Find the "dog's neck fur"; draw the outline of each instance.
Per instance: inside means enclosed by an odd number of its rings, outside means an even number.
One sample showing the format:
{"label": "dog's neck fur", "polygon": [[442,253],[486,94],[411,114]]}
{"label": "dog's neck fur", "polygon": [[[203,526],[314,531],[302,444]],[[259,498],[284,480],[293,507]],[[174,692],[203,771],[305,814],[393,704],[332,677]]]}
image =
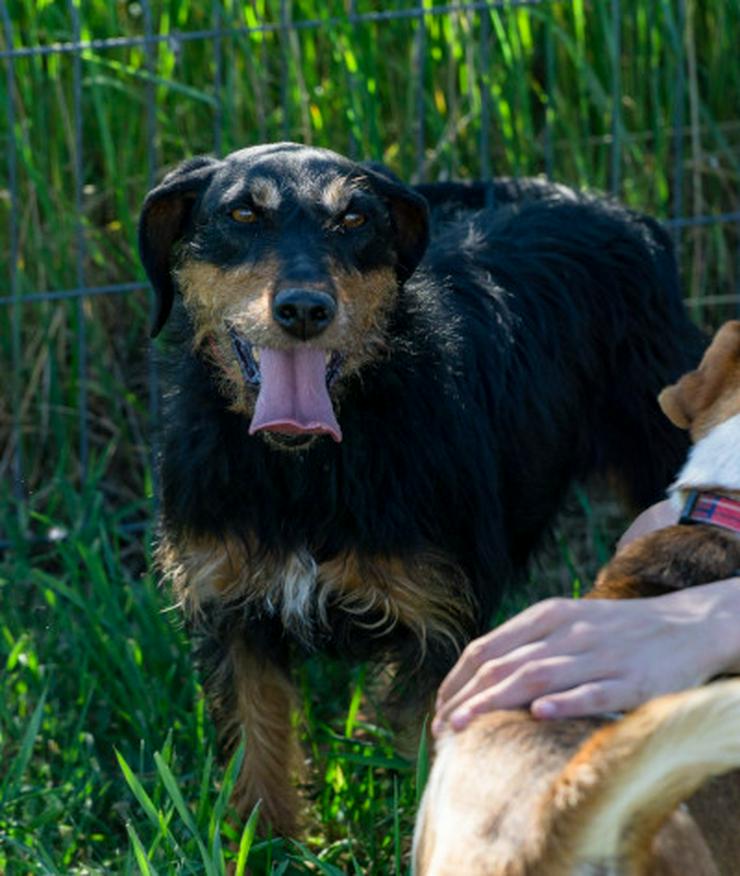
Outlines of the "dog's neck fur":
{"label": "dog's neck fur", "polygon": [[690,452],[686,463],[669,490],[672,503],[679,511],[686,501],[687,493],[692,490],[712,490],[732,498],[740,498],[740,414],[737,414],[714,428],[694,445]]}

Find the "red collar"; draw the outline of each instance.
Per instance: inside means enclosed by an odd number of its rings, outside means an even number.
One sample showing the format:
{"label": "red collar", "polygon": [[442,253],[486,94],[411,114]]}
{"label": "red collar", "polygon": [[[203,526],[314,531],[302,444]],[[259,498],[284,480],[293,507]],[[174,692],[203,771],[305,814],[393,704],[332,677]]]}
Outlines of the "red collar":
{"label": "red collar", "polygon": [[694,490],[689,493],[679,519],[679,524],[687,524],[700,523],[714,525],[740,534],[740,502],[720,495],[708,492],[701,492]]}

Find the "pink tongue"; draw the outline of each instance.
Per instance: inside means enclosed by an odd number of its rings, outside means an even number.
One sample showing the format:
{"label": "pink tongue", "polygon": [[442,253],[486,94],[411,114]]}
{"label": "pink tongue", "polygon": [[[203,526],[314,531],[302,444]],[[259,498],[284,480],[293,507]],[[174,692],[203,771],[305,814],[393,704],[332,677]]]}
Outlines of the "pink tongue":
{"label": "pink tongue", "polygon": [[259,365],[261,376],[260,388],[249,430],[250,434],[265,430],[287,434],[329,434],[337,442],[341,441],[341,430],[333,410],[326,384],[326,364],[324,351],[310,348],[299,348],[288,350],[261,348]]}

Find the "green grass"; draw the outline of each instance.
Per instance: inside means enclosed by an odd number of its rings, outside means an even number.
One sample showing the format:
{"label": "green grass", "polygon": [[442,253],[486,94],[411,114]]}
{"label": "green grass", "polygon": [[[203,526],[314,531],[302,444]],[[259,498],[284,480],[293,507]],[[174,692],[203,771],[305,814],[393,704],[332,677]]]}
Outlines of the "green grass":
{"label": "green grass", "polygon": [[[78,530],[55,545],[29,551],[20,542],[0,566],[0,646],[3,660],[0,676],[0,872],[11,874],[124,873],[223,873],[228,862],[248,861],[251,873],[407,874],[413,817],[429,764],[425,746],[414,763],[396,753],[389,731],[366,716],[373,712],[364,668],[350,669],[314,658],[302,670],[299,679],[305,717],[299,726],[313,765],[313,782],[307,790],[313,819],[304,844],[252,834],[253,823],[242,829],[231,822],[226,804],[239,757],[226,768],[216,762],[213,733],[177,615],[168,610],[167,596],[157,586],[140,546],[150,544],[151,532],[134,542],[118,536],[101,503],[89,501]],[[578,494],[578,515],[558,535],[531,594],[544,594],[547,587],[563,593],[563,581],[591,577],[605,537],[587,497]],[[520,593],[503,608],[506,614],[522,607],[529,597]],[[42,521],[49,528],[62,527],[63,517]],[[556,567],[566,578],[552,577]]]}
{"label": "green grass", "polygon": [[[215,4],[160,0],[150,4],[13,0],[7,7],[14,46],[61,44],[74,38],[73,8],[84,40],[152,33],[167,38],[148,51],[140,45],[88,48],[78,57],[82,104],[79,139],[74,112],[75,54],[16,58],[9,95],[2,61],[0,108],[12,103],[15,125],[0,125],[0,156],[15,156],[18,189],[12,200],[6,160],[0,164],[0,298],[16,293],[21,303],[0,306],[0,535],[14,544],[0,561],[0,873],[216,873],[248,862],[250,872],[405,873],[412,820],[424,764],[399,757],[386,730],[358,710],[366,684],[363,672],[315,661],[304,668],[305,743],[316,766],[310,793],[315,820],[304,845],[237,831],[224,808],[231,774],[215,761],[213,736],[182,632],[150,570],[152,476],[146,328],[147,290],[69,301],[23,302],[30,293],[144,280],[134,249],[137,208],[156,173],[188,155],[287,137],[386,162],[407,179],[546,171],[566,182],[608,190],[616,172],[622,199],[659,216],[736,211],[740,164],[740,69],[735,62],[740,36],[740,8],[734,0],[685,0],[686,20],[678,0],[621,0],[619,57],[615,59],[611,2],[581,0],[383,21],[348,22],[345,0],[288,2],[293,22],[337,18],[332,25],[283,32],[267,27],[281,22],[280,0]],[[738,312],[738,222],[682,231],[680,255],[685,291],[697,320],[711,327]],[[511,597],[506,613],[544,592],[579,592],[608,552],[616,518],[603,534],[604,509],[580,495],[576,521],[560,532],[529,593]],[[220,40],[220,68],[212,41],[178,39],[177,34],[209,29],[218,21],[234,29]],[[50,544],[29,543],[27,534],[66,536]],[[81,465],[83,402],[89,458]],[[357,0],[358,14],[377,12],[377,2]],[[18,262],[10,265],[12,229],[18,239]],[[122,527],[134,521],[148,528],[127,536]],[[407,0],[389,0],[386,8],[411,8]],[[13,483],[19,449],[23,481]],[[76,203],[77,183],[83,185],[81,212]],[[612,131],[621,145],[614,161]]]}
{"label": "green grass", "polygon": [[[17,265],[8,264],[9,246],[0,249],[0,277],[14,278],[17,294],[144,280],[134,250],[137,210],[152,178],[187,155],[213,150],[217,135],[222,151],[265,140],[287,137],[385,161],[406,178],[473,177],[488,168],[498,173],[539,173],[548,169],[561,181],[608,190],[617,170],[623,200],[661,216],[736,211],[740,164],[740,68],[732,63],[740,40],[740,7],[732,0],[706,4],[685,0],[686,21],[679,20],[679,0],[624,0],[621,4],[619,78],[614,84],[612,4],[579,0],[476,12],[348,23],[344,3],[303,0],[287,4],[295,23],[331,17],[335,24],[281,32],[279,0],[216,4],[154,1],[149,25],[140,5],[89,0],[81,6],[79,35],[86,40],[151,34],[168,38],[148,50],[140,45],[86,49],[78,56],[82,115],[78,140],[74,114],[75,53],[16,58],[11,89],[16,127],[0,126],[0,155],[15,154],[18,182],[15,206],[0,177],[0,239],[9,240],[12,217],[20,246]],[[7,437],[0,452],[0,474],[8,472],[19,442],[29,508],[45,511],[53,478],[81,483],[79,408],[87,405],[91,463],[107,465],[104,485],[113,507],[134,502],[147,490],[147,370],[145,364],[147,289],[128,294],[0,306],[0,368],[11,384],[0,401],[0,433]],[[738,311],[738,222],[681,231],[681,257],[686,292],[697,320],[712,327]],[[17,0],[9,6],[14,46],[62,44],[75,35],[68,4]],[[177,34],[209,29],[218,22],[233,29],[219,41],[219,65],[212,40],[178,38]],[[358,14],[370,14],[378,4],[358,0]],[[0,75],[0,107],[8,100],[6,78]],[[619,137],[618,163],[612,155],[612,129]],[[81,215],[76,206],[76,183],[83,185]],[[419,154],[419,113],[423,122],[423,154]],[[79,330],[84,329],[87,351],[78,348]],[[20,423],[20,435],[8,435],[12,421]],[[414,63],[423,36],[423,64]],[[149,96],[155,100],[152,120],[146,111]],[[82,259],[75,243],[84,236]],[[75,178],[78,155],[83,176]]]}
{"label": "green grass", "polygon": [[214,761],[213,734],[180,628],[145,564],[125,559],[129,545],[116,539],[102,513],[88,519],[85,531],[29,558],[21,549],[9,556],[0,579],[2,666],[0,677],[0,742],[3,768],[0,783],[0,873],[141,872],[224,873],[224,863],[248,852],[251,872],[318,872],[305,862],[321,861],[320,872],[403,873],[416,799],[416,765],[394,753],[389,732],[357,714],[365,672],[313,661],[301,673],[307,718],[301,732],[316,767],[312,789],[314,824],[303,847],[281,838],[253,838],[230,823],[227,802],[237,762],[224,769]]}

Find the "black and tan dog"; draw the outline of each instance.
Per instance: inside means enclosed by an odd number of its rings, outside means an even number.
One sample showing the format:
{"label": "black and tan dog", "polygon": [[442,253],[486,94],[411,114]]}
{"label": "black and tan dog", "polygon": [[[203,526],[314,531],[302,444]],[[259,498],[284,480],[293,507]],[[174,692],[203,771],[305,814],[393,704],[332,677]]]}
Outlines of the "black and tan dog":
{"label": "black and tan dog", "polygon": [[670,242],[656,222],[608,202],[540,181],[407,187],[381,167],[360,165],[326,150],[280,143],[183,163],[146,197],[140,226],[140,254],[157,296],[153,335],[171,320],[172,383],[167,398],[162,464],[163,510],[159,559],[192,628],[214,714],[226,751],[246,732],[247,752],[234,801],[244,813],[261,797],[264,812],[278,831],[294,831],[300,802],[293,783],[303,763],[292,732],[291,664],[314,649],[398,666],[395,701],[419,713],[467,640],[485,629],[504,587],[520,573],[561,503],[569,482],[594,472],[616,473],[637,507],[658,498],[686,452],[683,434],[664,420],[654,400],[658,390],[698,362],[702,343],[682,308]]}
{"label": "black and tan dog", "polygon": [[[620,721],[603,718],[539,723],[522,711],[489,713],[458,735],[448,731],[441,741],[418,820],[415,856],[417,876],[568,876],[599,872],[619,876],[734,876],[740,871],[740,773],[708,784],[682,809],[676,808],[711,777],[740,766],[740,679],[654,700]],[[740,321],[725,323],[703,357],[700,367],[660,393],[660,405],[677,426],[690,430],[694,446],[670,492],[683,521],[632,541],[602,569],[589,598],[631,598],[650,597],[740,574]]]}

